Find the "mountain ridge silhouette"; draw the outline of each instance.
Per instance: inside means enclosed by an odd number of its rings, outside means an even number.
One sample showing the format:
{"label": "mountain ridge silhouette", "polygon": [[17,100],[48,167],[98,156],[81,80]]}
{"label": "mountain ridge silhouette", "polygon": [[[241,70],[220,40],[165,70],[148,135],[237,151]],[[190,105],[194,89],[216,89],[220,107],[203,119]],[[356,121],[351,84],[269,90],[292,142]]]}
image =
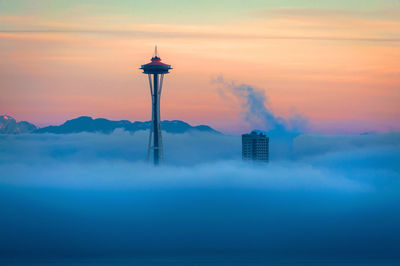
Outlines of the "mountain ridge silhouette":
{"label": "mountain ridge silhouette", "polygon": [[[141,130],[149,130],[152,121],[136,121],[132,122],[127,120],[119,120],[119,121],[102,118],[98,118],[94,119],[89,116],[81,116],[76,118],[69,120],[62,124],[57,126],[48,126],[34,130],[32,133],[43,133],[68,134],[86,132],[110,134],[115,130],[119,128],[129,132],[135,132]],[[193,126],[181,120],[165,120],[160,122],[162,130],[171,133],[179,134],[191,131],[197,131],[221,134],[221,133],[207,125],[203,125]]]}

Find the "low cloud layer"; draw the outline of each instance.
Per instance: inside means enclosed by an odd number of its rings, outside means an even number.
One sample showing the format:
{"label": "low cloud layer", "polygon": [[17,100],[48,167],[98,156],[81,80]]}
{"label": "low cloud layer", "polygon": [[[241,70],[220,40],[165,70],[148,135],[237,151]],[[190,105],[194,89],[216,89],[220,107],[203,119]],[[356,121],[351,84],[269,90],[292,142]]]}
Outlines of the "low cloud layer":
{"label": "low cloud layer", "polygon": [[400,187],[400,133],[348,136],[303,135],[294,139],[294,156],[272,162],[268,165],[245,163],[240,160],[240,137],[204,133],[178,134],[164,134],[166,163],[155,168],[145,163],[147,132],[130,133],[118,130],[112,134],[30,135],[0,135],[0,213],[0,256],[4,258],[17,257],[57,257],[80,258],[121,257],[126,258],[175,256],[176,263],[198,262],[194,256],[210,256],[213,261],[219,256],[260,260],[296,258],[321,259],[363,258],[367,256],[377,259],[397,258],[400,235],[400,198],[398,194]]}

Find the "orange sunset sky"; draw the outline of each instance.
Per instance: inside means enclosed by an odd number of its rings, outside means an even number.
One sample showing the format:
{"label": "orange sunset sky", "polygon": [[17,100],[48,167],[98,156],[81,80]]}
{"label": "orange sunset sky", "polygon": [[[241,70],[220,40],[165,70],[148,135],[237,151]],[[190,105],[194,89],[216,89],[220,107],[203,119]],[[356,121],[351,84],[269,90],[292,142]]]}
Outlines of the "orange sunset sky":
{"label": "orange sunset sky", "polygon": [[83,115],[119,120],[149,120],[151,115],[150,94],[146,77],[138,68],[149,61],[156,43],[162,60],[175,68],[165,79],[161,104],[162,119],[178,119],[194,124],[207,124],[225,133],[236,134],[250,130],[249,125],[240,117],[241,101],[224,97],[220,85],[210,82],[221,74],[225,80],[248,84],[266,92],[270,106],[276,115],[286,118],[298,113],[310,119],[306,132],[336,134],[359,133],[367,131],[384,131],[400,130],[400,0],[336,0],[316,1],[306,0],[258,1],[126,1],[0,0],[0,114],[7,114],[18,120],[26,120],[41,126],[61,123],[68,119]]}

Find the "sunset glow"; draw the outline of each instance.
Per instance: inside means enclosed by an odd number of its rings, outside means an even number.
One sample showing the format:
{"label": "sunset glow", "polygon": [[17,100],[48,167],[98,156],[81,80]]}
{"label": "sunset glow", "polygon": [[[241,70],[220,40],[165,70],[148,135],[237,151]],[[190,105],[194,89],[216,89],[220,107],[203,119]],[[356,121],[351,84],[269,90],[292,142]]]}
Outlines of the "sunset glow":
{"label": "sunset glow", "polygon": [[273,265],[400,265],[400,0],[114,0],[0,0],[0,265]]}
{"label": "sunset glow", "polygon": [[162,103],[162,119],[179,119],[195,124],[207,124],[223,132],[236,134],[249,130],[248,124],[240,118],[240,103],[224,96],[219,85],[211,81],[221,75],[225,80],[252,85],[265,91],[271,107],[277,115],[287,118],[297,113],[309,119],[308,132],[339,133],[361,133],[367,131],[388,131],[400,129],[400,6],[398,0],[330,1],[319,2],[302,0],[292,1],[259,1],[204,1],[189,5],[180,0],[170,4],[160,1],[150,5],[137,1],[20,1],[0,1],[0,76],[1,84],[0,113],[41,125],[56,124],[77,116],[84,115],[120,120],[150,120],[150,101],[146,78],[138,68],[149,61],[156,43],[162,60],[171,64],[174,71],[164,83]]}

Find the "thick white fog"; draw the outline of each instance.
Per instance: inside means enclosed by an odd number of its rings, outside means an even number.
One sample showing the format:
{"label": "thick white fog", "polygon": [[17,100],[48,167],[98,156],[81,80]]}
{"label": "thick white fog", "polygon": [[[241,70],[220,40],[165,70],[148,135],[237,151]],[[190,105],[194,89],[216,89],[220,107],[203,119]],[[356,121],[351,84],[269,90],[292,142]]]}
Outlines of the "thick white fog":
{"label": "thick white fog", "polygon": [[[280,258],[295,257],[318,258],[397,258],[400,239],[400,133],[345,136],[301,135],[295,138],[290,152],[265,164],[245,163],[241,161],[241,136],[229,136],[204,133],[164,134],[166,163],[157,168],[145,162],[148,132],[130,133],[118,130],[110,135],[85,133],[68,135],[36,134],[0,136],[0,257],[120,257],[139,256],[144,254],[153,257],[169,254],[229,254],[234,257],[243,254],[255,254]],[[274,149],[279,149],[279,143],[275,143]]]}
{"label": "thick white fog", "polygon": [[[361,191],[371,189],[370,178],[376,178],[379,182],[379,176],[383,173],[388,177],[398,175],[398,165],[400,141],[400,133],[345,136],[303,135],[294,139],[292,151],[287,156],[271,160],[271,164],[247,163],[241,161],[241,137],[197,132],[182,134],[172,134],[164,133],[165,153],[165,163],[158,168],[146,163],[148,132],[140,131],[133,134],[122,130],[118,130],[111,135],[86,133],[64,135],[46,134],[4,135],[0,137],[2,148],[0,152],[0,171],[2,175],[1,183],[10,183],[64,186],[82,185],[86,187],[141,187],[176,186],[180,187],[193,186],[246,186],[262,188],[296,188],[311,189],[315,188],[338,189],[347,189]],[[279,142],[274,147],[272,139],[271,144],[275,149],[279,149]],[[270,157],[274,158],[272,148]]]}

